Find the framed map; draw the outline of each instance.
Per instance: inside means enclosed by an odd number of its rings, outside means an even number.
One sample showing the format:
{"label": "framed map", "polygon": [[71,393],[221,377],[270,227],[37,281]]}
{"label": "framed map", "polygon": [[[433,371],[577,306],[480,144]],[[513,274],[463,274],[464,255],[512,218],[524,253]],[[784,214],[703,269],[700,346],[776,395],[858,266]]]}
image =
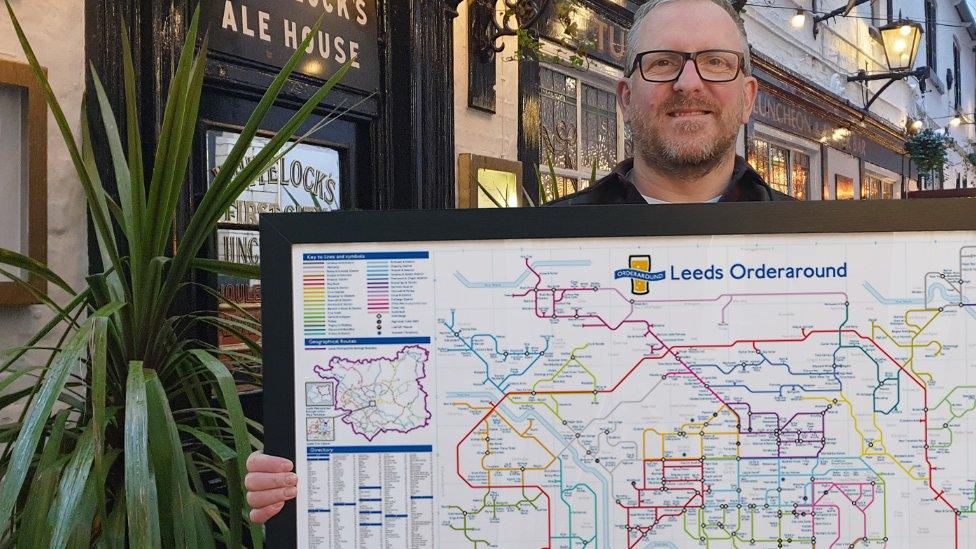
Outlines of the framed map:
{"label": "framed map", "polygon": [[261,216],[267,452],[295,458],[299,496],[268,526],[271,547],[483,548],[884,547],[976,547],[976,223],[971,201],[952,200],[589,207],[419,212],[345,212]]}

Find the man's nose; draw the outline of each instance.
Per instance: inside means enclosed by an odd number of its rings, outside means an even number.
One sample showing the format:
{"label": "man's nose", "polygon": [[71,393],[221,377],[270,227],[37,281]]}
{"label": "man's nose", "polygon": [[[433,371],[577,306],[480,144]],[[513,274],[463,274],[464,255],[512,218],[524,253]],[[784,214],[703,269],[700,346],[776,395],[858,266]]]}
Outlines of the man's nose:
{"label": "man's nose", "polygon": [[685,64],[681,74],[674,84],[674,91],[687,93],[691,93],[697,91],[701,91],[704,87],[704,83],[699,75],[694,60],[688,59]]}

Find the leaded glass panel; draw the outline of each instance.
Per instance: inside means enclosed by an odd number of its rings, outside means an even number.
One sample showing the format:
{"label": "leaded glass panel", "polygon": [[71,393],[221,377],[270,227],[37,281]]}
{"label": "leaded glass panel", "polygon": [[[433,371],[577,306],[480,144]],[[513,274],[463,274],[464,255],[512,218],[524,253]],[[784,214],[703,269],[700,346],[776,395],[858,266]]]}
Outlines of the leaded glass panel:
{"label": "leaded glass panel", "polygon": [[583,83],[582,90],[582,155],[581,162],[583,168],[591,168],[595,162],[597,169],[603,171],[611,171],[616,164],[617,154],[616,94]]}
{"label": "leaded glass panel", "polygon": [[541,126],[540,161],[544,166],[548,161],[548,155],[551,154],[554,168],[577,169],[577,127],[577,88],[578,84],[576,79],[545,67],[540,67],[540,110]]}

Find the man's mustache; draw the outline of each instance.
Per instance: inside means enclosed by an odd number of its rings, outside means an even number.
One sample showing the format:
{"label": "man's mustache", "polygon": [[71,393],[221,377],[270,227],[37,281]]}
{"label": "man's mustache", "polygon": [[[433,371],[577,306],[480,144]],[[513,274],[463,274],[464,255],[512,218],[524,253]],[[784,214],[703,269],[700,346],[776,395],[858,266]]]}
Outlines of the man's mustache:
{"label": "man's mustache", "polygon": [[698,98],[693,98],[686,96],[674,96],[663,103],[660,108],[661,113],[666,113],[678,110],[699,110],[710,111],[713,113],[717,113],[721,112],[721,107],[715,103],[710,101]]}

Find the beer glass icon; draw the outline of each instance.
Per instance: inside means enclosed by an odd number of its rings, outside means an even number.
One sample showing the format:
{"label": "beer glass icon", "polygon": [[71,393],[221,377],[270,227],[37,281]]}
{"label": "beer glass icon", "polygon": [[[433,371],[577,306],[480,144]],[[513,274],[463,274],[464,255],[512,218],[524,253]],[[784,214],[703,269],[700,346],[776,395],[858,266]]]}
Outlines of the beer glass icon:
{"label": "beer glass icon", "polygon": [[[629,258],[629,268],[640,271],[649,273],[651,268],[651,259],[649,255],[631,255]],[[631,280],[631,293],[637,295],[644,295],[649,293],[649,281],[633,278]]]}

